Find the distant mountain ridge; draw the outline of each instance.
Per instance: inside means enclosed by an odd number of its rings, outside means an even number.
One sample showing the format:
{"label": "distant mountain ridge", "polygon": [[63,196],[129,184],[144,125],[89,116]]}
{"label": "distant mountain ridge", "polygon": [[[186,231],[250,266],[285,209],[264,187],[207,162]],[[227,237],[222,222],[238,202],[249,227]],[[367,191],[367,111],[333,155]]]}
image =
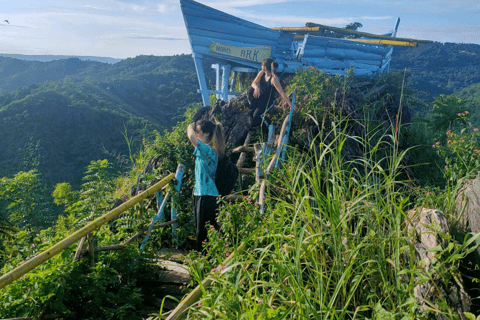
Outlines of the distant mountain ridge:
{"label": "distant mountain ridge", "polygon": [[[84,170],[91,160],[108,158],[113,162],[119,161],[117,155],[128,159],[129,149],[126,139],[133,140],[133,147],[140,147],[142,138],[152,134],[154,129],[160,132],[173,126],[180,119],[190,104],[202,102],[196,91],[198,87],[194,62],[189,54],[168,57],[142,56],[123,60],[115,64],[85,61],[75,58],[47,62],[29,61],[0,57],[0,76],[5,80],[0,83],[0,164],[0,176],[11,176],[20,170],[27,159],[38,156],[40,161],[40,170],[49,185],[64,181],[78,185]],[[29,154],[35,148],[37,155]]]}
{"label": "distant mountain ridge", "polygon": [[124,59],[113,58],[109,57],[86,56],[64,55],[34,55],[12,54],[0,53],[0,57],[6,57],[29,61],[34,61],[47,62],[51,61],[58,60],[73,58],[77,58],[83,61],[93,61],[112,64],[119,62]]}
{"label": "distant mountain ridge", "polygon": [[400,71],[409,70],[409,86],[413,89],[420,92],[420,97],[428,102],[433,100],[434,97],[443,94],[447,94],[457,93],[467,86],[480,82],[480,45],[474,44],[467,44],[445,43],[434,42],[429,44],[421,44],[417,47],[395,47],[393,51],[391,63],[391,70]]}
{"label": "distant mountain ridge", "polygon": [[[44,62],[22,60],[10,57],[0,57],[0,151],[0,177],[14,174],[20,169],[19,165],[29,156],[25,150],[31,150],[32,144],[39,145],[41,168],[50,182],[77,181],[90,160],[108,157],[105,150],[125,155],[129,152],[124,136],[125,130],[138,141],[153,129],[160,130],[172,127],[181,117],[190,104],[201,102],[195,68],[191,55],[178,55],[169,57],[143,56],[121,60],[114,64],[90,60],[83,60],[78,57]],[[409,87],[420,92],[420,97],[428,101],[440,94],[458,93],[464,88],[480,82],[480,45],[442,43],[432,43],[413,48],[396,47],[392,54],[391,71],[409,70]],[[212,69],[204,66],[211,83],[214,78]],[[44,56],[45,60],[59,56]]]}

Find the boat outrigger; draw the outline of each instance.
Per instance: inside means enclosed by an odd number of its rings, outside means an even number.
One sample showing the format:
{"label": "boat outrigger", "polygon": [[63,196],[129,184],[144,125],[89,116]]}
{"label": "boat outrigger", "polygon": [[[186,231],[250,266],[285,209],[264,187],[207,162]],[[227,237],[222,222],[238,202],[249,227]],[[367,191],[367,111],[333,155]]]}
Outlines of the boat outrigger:
{"label": "boat outrigger", "polygon": [[[351,68],[356,75],[372,75],[389,72],[390,62],[394,46],[415,46],[423,40],[401,39],[395,37],[401,19],[397,18],[393,31],[384,35],[379,35],[309,23],[305,27],[293,28],[268,28],[239,18],[191,0],[180,0],[182,10],[192,50],[204,105],[210,105],[209,94],[214,93],[225,102],[239,93],[228,91],[230,72],[257,72],[261,67],[262,59],[272,57],[279,65],[278,72],[293,73],[297,70],[312,67],[328,73],[343,75]],[[216,91],[208,90],[203,67],[204,60],[217,62],[211,66],[216,70]],[[325,34],[340,34],[347,38],[338,38],[319,36]],[[221,79],[220,69],[223,73]]]}

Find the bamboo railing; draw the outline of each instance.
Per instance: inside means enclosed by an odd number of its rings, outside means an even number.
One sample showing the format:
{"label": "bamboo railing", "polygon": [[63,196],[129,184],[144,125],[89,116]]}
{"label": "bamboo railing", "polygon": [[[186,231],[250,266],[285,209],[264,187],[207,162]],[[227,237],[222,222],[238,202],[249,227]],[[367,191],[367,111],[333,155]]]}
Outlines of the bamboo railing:
{"label": "bamboo railing", "polygon": [[16,268],[0,277],[0,289],[8,285],[46,261],[58,254],[93,231],[115,218],[138,203],[142,201],[162,188],[175,178],[175,173],[172,173],[140,194],[100,217],[91,222],[82,228],[56,244],[55,245],[23,263]]}

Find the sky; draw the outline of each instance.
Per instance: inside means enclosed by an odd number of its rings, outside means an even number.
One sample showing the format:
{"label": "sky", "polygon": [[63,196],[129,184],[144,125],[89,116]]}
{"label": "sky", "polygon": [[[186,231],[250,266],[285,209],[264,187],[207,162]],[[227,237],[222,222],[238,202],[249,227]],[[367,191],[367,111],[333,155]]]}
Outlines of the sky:
{"label": "sky", "polygon": [[[123,59],[140,55],[151,55],[162,56],[186,53],[192,53],[178,0],[0,0],[0,53],[35,55],[68,55],[110,57]],[[480,44],[480,0],[439,0],[435,1],[419,0],[246,0],[239,1],[223,0],[200,0],[198,2],[266,27],[302,27],[307,21],[337,27],[344,27],[351,22],[360,22],[363,26],[359,31],[382,34],[391,31],[398,16],[401,20],[397,37],[424,39],[442,42],[469,43]]]}

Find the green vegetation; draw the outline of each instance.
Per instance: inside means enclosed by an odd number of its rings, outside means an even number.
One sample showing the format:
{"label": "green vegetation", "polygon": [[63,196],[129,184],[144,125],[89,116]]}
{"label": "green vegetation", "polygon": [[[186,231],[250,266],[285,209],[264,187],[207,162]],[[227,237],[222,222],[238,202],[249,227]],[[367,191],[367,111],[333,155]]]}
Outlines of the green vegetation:
{"label": "green vegetation", "polygon": [[[140,56],[133,59],[127,59],[112,65],[104,63],[71,59],[48,62],[34,62],[0,57],[0,74],[4,80],[0,90],[0,177],[13,177],[19,171],[37,170],[37,177],[43,186],[42,198],[48,198],[56,183],[69,182],[75,189],[81,185],[83,170],[93,160],[107,158],[116,171],[123,172],[128,171],[132,165],[131,154],[138,152],[142,145],[142,140],[154,138],[154,130],[161,132],[166,128],[171,128],[181,119],[186,109],[193,104],[202,101],[196,91],[197,83],[194,65],[190,56],[180,55],[171,57]],[[48,211],[55,211],[49,199]],[[58,209],[53,215],[59,214]]]}
{"label": "green vegetation", "polygon": [[427,102],[431,102],[433,98],[441,94],[450,95],[448,94],[457,93],[467,86],[480,82],[480,46],[475,44],[438,43],[437,42],[429,44],[420,44],[415,48],[408,48],[396,47],[393,51],[391,65],[392,70],[402,71],[406,69],[410,70],[411,74],[409,85],[411,88],[419,92],[419,96]]}
{"label": "green vegetation", "polygon": [[[440,234],[445,246],[435,248],[437,255],[430,270],[424,271],[422,262],[416,260],[413,234],[407,228],[411,208],[426,207],[442,210],[453,227],[460,220],[454,202],[457,190],[480,169],[478,131],[478,107],[466,96],[441,95],[409,121],[402,121],[410,108],[416,105],[415,93],[404,87],[404,73],[394,73],[374,80],[373,90],[354,101],[348,98],[360,95],[355,84],[366,80],[352,76],[336,77],[310,70],[297,73],[291,80],[286,92],[297,90],[297,106],[301,110],[294,121],[291,144],[282,170],[275,170],[267,184],[266,215],[260,215],[257,204],[258,190],[246,180],[239,183],[237,192],[245,196],[242,202],[232,203],[223,200],[219,216],[221,231],[210,230],[206,257],[193,252],[186,259],[193,279],[185,287],[195,287],[210,273],[214,279],[212,287],[202,289],[202,299],[189,310],[191,319],[300,319],[317,318],[340,319],[429,319],[433,314],[460,320],[457,310],[440,297],[424,310],[414,298],[414,286],[442,278],[445,284],[462,277],[460,270],[469,267],[465,261],[474,248],[471,236],[456,232],[454,236]],[[15,134],[2,129],[0,140],[21,140],[25,148],[16,158],[19,167],[0,180],[0,273],[4,274],[111,209],[116,198],[124,200],[175,170],[179,162],[186,166],[181,191],[173,195],[179,207],[179,242],[188,248],[188,239],[193,236],[192,208],[193,170],[192,148],[184,132],[196,107],[190,106],[183,120],[160,133],[151,131],[155,116],[135,115],[134,101],[155,101],[153,97],[135,93],[150,90],[140,86],[127,93],[132,84],[128,79],[144,72],[140,78],[160,88],[160,77],[180,77],[170,85],[180,88],[189,70],[171,71],[166,62],[154,69],[154,57],[127,59],[119,70],[105,68],[104,76],[92,73],[80,80],[75,75],[62,81],[22,88],[15,93],[3,93],[0,115],[0,121],[19,122]],[[5,318],[58,314],[73,319],[138,319],[146,316],[146,290],[139,283],[155,277],[158,270],[152,262],[160,248],[174,246],[170,227],[153,231],[145,251],[138,250],[142,237],[122,251],[98,252],[93,268],[86,259],[73,262],[74,245],[0,291],[0,317]],[[97,144],[89,140],[113,130],[102,126],[113,121],[119,124],[117,136],[125,150],[119,158],[85,154],[82,177],[76,181],[54,178],[55,186],[43,192],[42,176],[49,177],[41,163],[56,161],[54,156],[45,161],[44,147],[55,146],[60,150],[77,149],[79,156]],[[146,200],[95,232],[96,247],[122,244],[151,221],[158,208]],[[60,116],[67,130],[78,124],[84,134],[103,129],[89,137],[85,145],[76,140],[59,145],[52,132],[38,140],[35,124],[28,119],[57,119],[51,115]],[[57,205],[62,215],[50,217],[43,207]],[[88,121],[67,121],[76,112]],[[30,125],[29,135],[22,137],[20,130]],[[106,99],[113,89],[116,103]],[[246,249],[242,254],[236,250],[245,242]],[[46,121],[43,125],[53,131],[55,126]],[[470,276],[478,282],[478,274],[471,270]],[[232,255],[233,259],[225,266],[223,260]],[[149,170],[144,170],[148,162],[156,164]],[[479,312],[477,305],[469,316]],[[190,100],[179,109],[186,110]],[[65,109],[75,112],[62,114]],[[170,212],[170,201],[165,211]]]}

